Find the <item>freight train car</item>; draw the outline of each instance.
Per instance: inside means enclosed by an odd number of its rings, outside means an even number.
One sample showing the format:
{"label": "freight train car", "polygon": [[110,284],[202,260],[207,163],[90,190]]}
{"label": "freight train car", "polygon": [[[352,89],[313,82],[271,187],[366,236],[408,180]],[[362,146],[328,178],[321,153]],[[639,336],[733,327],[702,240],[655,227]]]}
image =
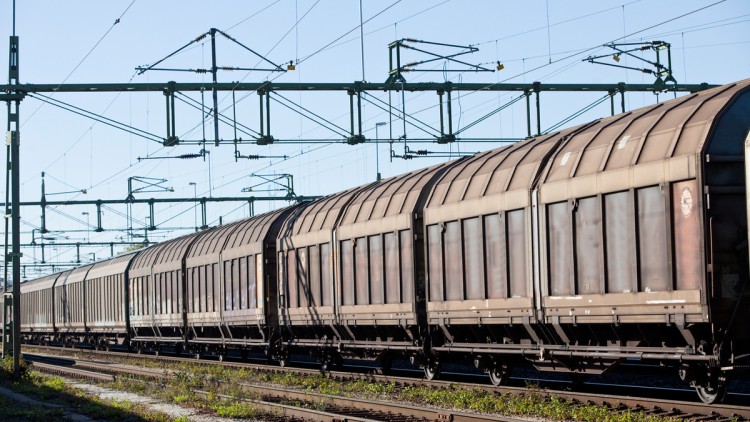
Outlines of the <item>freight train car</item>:
{"label": "freight train car", "polygon": [[21,331],[24,341],[36,343],[48,343],[54,339],[57,334],[55,327],[55,316],[54,285],[57,279],[66,275],[68,273],[64,272],[50,275],[25,283],[21,284]]}
{"label": "freight train car", "polygon": [[[284,210],[169,241],[139,252],[116,272],[128,280],[122,297],[129,309],[125,332],[137,349],[159,350],[163,345],[222,354],[229,348],[263,348],[283,364],[296,351],[317,356],[325,369],[347,356],[379,358],[384,366],[398,353],[424,368],[426,378],[438,377],[443,362],[464,359],[487,371],[493,384],[503,384],[512,365],[530,363],[541,370],[603,374],[627,358],[669,365],[709,403],[722,400],[729,376],[748,366],[750,353],[748,291],[748,196],[750,152],[750,81],[742,81],[680,98],[356,188]],[[26,339],[39,339],[39,333],[56,333],[58,342],[73,337],[96,343],[86,308],[71,310],[98,264],[27,283],[23,331]],[[52,297],[51,306],[30,297],[34,290]],[[122,306],[116,299],[100,306]]]}
{"label": "freight train car", "polygon": [[130,253],[107,260],[101,261],[93,265],[86,277],[86,297],[85,301],[86,309],[87,342],[93,344],[96,348],[108,350],[114,345],[123,345],[128,343],[128,329],[130,316],[128,310],[127,272],[130,264],[134,257],[135,253]]}
{"label": "freight train car", "polygon": [[187,313],[187,340],[190,350],[197,354],[210,353],[223,358],[230,349],[239,349],[243,354],[252,349],[262,349],[272,356],[279,348],[280,335],[278,325],[276,265],[276,240],[282,223],[295,207],[289,207],[211,230],[200,235],[192,245],[184,258],[186,275]]}

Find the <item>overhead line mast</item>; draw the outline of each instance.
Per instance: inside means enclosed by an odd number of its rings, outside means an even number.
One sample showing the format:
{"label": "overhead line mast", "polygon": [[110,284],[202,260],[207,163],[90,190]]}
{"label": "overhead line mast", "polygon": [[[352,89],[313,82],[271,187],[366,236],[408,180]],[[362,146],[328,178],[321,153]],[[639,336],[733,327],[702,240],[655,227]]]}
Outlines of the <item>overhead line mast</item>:
{"label": "overhead line mast", "polygon": [[[10,350],[8,342],[12,343],[13,367],[14,378],[18,379],[20,375],[20,288],[21,275],[20,260],[22,256],[20,249],[20,153],[19,113],[20,103],[24,96],[16,91],[7,91],[1,98],[7,102],[7,125],[6,142],[8,155],[6,177],[10,176],[10,186],[11,198],[10,203],[11,235],[12,251],[7,254],[8,212],[8,206],[6,200],[6,227],[5,265],[3,285],[4,294],[3,307],[3,358]],[[15,1],[13,7],[13,25],[14,31],[9,40],[9,86],[19,85],[19,37],[15,35]],[[7,264],[9,260],[12,264],[12,292],[8,296],[7,287]],[[9,298],[12,309],[11,330],[9,330],[8,314],[9,304]],[[8,331],[12,331],[12,335],[8,336]]]}

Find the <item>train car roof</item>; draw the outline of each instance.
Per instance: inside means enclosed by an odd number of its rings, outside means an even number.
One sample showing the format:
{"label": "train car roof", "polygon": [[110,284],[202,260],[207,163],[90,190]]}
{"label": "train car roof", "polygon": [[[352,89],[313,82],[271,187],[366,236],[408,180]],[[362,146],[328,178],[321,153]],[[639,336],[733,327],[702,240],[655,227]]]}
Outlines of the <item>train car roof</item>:
{"label": "train car roof", "polygon": [[241,247],[250,243],[262,241],[268,231],[277,218],[290,212],[294,209],[300,207],[304,207],[304,204],[298,204],[293,206],[281,209],[271,212],[250,220],[246,220],[240,227],[230,233],[225,248],[228,250]]}
{"label": "train car roof", "polygon": [[382,180],[372,188],[365,191],[356,196],[347,206],[340,224],[345,225],[388,217],[403,214],[411,214],[423,188],[438,171],[455,164],[455,160],[447,163],[443,163]]}
{"label": "train car roof", "polygon": [[30,292],[42,290],[47,289],[52,287],[57,279],[64,272],[59,272],[42,277],[37,279],[31,280],[21,284],[20,288],[22,294]]}
{"label": "train car roof", "polygon": [[516,190],[522,193],[517,199],[518,204],[509,204],[508,208],[518,208],[528,205],[528,197],[526,193],[533,184],[539,169],[544,163],[544,159],[558,144],[565,132],[558,132],[479,153],[454,166],[443,174],[436,184],[427,202],[426,210],[451,204],[456,204],[462,201],[500,194]]}
{"label": "train car roof", "polygon": [[57,286],[81,282],[85,279],[89,271],[95,264],[89,264],[73,269],[65,278],[61,278],[57,284]]}
{"label": "train car roof", "polygon": [[276,210],[246,219],[231,223],[206,233],[195,241],[191,247],[187,257],[189,258],[208,255],[218,253],[222,250],[227,250],[237,248],[252,243],[262,241],[273,223],[282,215],[294,207],[294,206]]}
{"label": "train car roof", "polygon": [[[181,260],[184,255],[186,250],[194,239],[199,236],[204,235],[208,232],[204,231],[183,236],[167,241],[159,243],[139,253],[134,259],[131,265],[131,270],[137,270],[145,268],[150,268],[151,266],[172,261],[176,259]],[[218,229],[212,228],[211,231]]]}
{"label": "train car roof", "polygon": [[367,184],[369,185],[360,186],[353,188],[318,199],[308,204],[296,212],[286,221],[281,233],[281,238],[295,235],[316,232],[324,230],[331,230],[337,221],[341,211],[356,195],[365,190],[373,188],[376,184]]}
{"label": "train car roof", "polygon": [[[682,156],[694,155],[702,152],[717,120],[734,100],[750,88],[750,79],[710,89],[592,122],[582,130],[571,133],[556,152],[543,176],[543,182],[550,182],[669,160]],[[741,133],[742,140],[747,133]]]}
{"label": "train car roof", "polygon": [[89,271],[86,279],[92,279],[110,275],[124,273],[132,259],[134,259],[138,252],[132,252],[95,263],[93,267]]}

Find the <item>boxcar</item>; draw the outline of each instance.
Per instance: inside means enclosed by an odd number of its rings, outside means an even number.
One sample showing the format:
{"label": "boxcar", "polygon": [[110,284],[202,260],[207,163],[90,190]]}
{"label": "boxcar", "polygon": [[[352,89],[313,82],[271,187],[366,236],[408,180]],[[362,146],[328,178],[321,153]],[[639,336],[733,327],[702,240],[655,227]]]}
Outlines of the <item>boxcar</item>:
{"label": "boxcar", "polygon": [[[185,270],[184,256],[186,251],[195,240],[207,232],[199,232],[152,246],[136,255],[128,272],[130,317],[131,343],[135,343],[135,347],[138,351],[148,347],[158,350],[163,345],[181,347],[186,339],[185,334],[184,276]],[[213,270],[208,276],[215,277]]]}
{"label": "boxcar", "polygon": [[593,373],[604,372],[625,358],[649,359],[679,367],[681,376],[695,386],[704,402],[718,401],[727,387],[723,369],[730,369],[748,352],[747,329],[748,309],[741,306],[748,269],[746,198],[743,143],[750,127],[748,81],[743,81],[677,99],[478,155],[449,171],[435,187],[425,210],[429,283],[428,319],[433,337],[433,359],[448,352],[469,354],[498,383],[504,381],[511,356],[522,357],[543,369]]}
{"label": "boxcar", "polygon": [[200,236],[192,245],[186,255],[187,328],[189,332],[189,342],[197,351],[206,350],[217,353],[222,358],[229,348],[240,348],[244,352],[251,348],[269,349],[269,354],[279,346],[276,270],[276,238],[283,220],[294,208],[290,207],[217,228]]}
{"label": "boxcar", "polygon": [[316,347],[314,352],[322,355],[324,365],[328,365],[335,358],[332,348],[337,347],[337,340],[352,338],[350,334],[336,330],[336,318],[335,299],[338,288],[335,284],[335,272],[333,260],[334,228],[345,206],[361,191],[369,187],[368,186],[356,188],[320,199],[308,205],[299,208],[286,219],[279,235],[277,250],[278,255],[279,287],[279,324],[284,333],[285,349],[281,358],[282,363],[288,359],[285,355],[289,350],[299,347]]}
{"label": "boxcar", "polygon": [[747,81],[697,93],[599,121],[563,139],[540,179],[537,189],[541,246],[539,295],[545,324],[554,328],[554,342],[572,351],[574,365],[613,362],[632,356],[657,358],[678,365],[682,377],[695,384],[703,401],[715,401],[727,387],[716,361],[730,363],[729,356],[738,357],[747,352],[747,307],[740,307],[741,286],[747,283],[748,264],[746,199],[743,142],[750,126],[750,96]]}
{"label": "boxcar", "polygon": [[86,275],[93,265],[86,265],[69,271],[63,272],[54,284],[55,320],[55,326],[59,340],[62,344],[71,346],[87,340],[85,281]]}
{"label": "boxcar", "polygon": [[[47,343],[51,341],[55,335],[54,290],[54,285],[61,273],[56,273],[25,283],[21,284],[21,330],[24,341],[32,343]],[[9,301],[12,296],[8,296]]]}
{"label": "boxcar", "polygon": [[[335,227],[335,272],[339,287],[335,298],[338,312],[338,331],[348,333],[352,338],[341,341],[341,350],[369,351],[379,356],[382,364],[387,367],[394,352],[414,351],[420,349],[421,326],[424,322],[424,301],[415,299],[424,297],[425,285],[416,280],[423,281],[423,254],[414,252],[420,250],[422,235],[422,207],[434,180],[456,163],[450,162],[384,180],[359,193],[347,204],[339,221]],[[315,262],[311,250],[309,262]]]}
{"label": "boxcar", "polygon": [[473,351],[474,358],[481,358],[481,367],[492,370],[494,382],[501,382],[506,375],[506,366],[495,352],[497,347],[522,349],[524,344],[542,342],[532,326],[538,322],[533,285],[533,214],[535,209],[529,194],[539,169],[544,166],[546,157],[558,144],[558,136],[546,136],[478,154],[449,169],[435,185],[424,209],[427,273],[427,318],[433,350],[424,365],[426,377],[431,378],[439,373],[441,353]]}
{"label": "boxcar", "polygon": [[127,342],[128,336],[127,330],[129,317],[127,306],[127,269],[135,256],[134,252],[97,263],[90,269],[86,278],[86,301],[87,305],[86,322],[91,342],[95,347],[107,349],[113,344],[123,344]]}

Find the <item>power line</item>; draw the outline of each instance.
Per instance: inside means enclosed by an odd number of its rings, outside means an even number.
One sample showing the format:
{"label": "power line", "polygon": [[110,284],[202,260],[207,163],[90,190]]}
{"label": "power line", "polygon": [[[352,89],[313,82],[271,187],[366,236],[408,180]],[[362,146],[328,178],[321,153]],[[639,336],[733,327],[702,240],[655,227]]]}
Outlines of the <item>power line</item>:
{"label": "power line", "polygon": [[[301,59],[298,63],[301,63],[316,55],[324,50],[341,39],[353,32],[357,30],[361,25],[357,25],[339,37],[317,50],[311,54]],[[396,1],[371,17],[366,20],[363,24],[369,22],[382,14],[396,5],[403,0],[396,0]]]}
{"label": "power line", "polygon": [[[126,8],[107,30],[94,45],[70,72],[63,80],[59,85],[64,84],[76,71],[101,43],[106,37],[114,28],[121,20],[135,2],[137,0],[132,0],[130,4]],[[28,121],[32,119],[37,112],[42,108],[43,104],[40,104],[24,121],[21,125],[22,128]],[[14,31],[15,33],[15,26]]]}

